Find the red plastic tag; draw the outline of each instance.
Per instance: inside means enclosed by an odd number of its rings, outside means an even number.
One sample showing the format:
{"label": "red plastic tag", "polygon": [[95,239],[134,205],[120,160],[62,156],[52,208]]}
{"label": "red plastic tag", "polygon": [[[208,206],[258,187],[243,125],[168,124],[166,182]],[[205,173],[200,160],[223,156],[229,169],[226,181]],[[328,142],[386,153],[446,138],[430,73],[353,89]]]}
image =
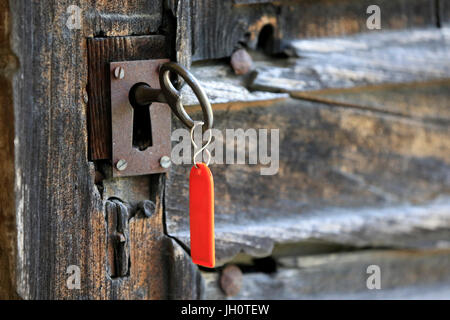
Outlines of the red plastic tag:
{"label": "red plastic tag", "polygon": [[190,207],[190,231],[191,253],[191,257],[194,263],[211,268],[215,266],[214,218],[214,186],[213,177],[209,168],[203,163],[197,163],[197,168],[193,166],[190,173],[189,191]]}

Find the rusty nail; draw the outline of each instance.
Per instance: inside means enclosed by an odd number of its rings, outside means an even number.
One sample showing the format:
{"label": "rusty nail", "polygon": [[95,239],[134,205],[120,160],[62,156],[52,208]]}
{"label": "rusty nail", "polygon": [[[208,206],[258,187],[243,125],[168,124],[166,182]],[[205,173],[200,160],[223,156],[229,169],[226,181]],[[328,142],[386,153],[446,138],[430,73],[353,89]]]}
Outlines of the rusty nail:
{"label": "rusty nail", "polygon": [[164,156],[160,158],[160,163],[161,167],[166,169],[170,167],[171,165],[171,161],[170,157],[166,156]]}
{"label": "rusty nail", "polygon": [[116,164],[116,166],[117,170],[122,171],[126,169],[127,165],[127,161],[123,159],[120,159]]}
{"label": "rusty nail", "polygon": [[235,74],[240,75],[246,74],[251,70],[253,63],[251,56],[249,55],[245,49],[239,49],[233,53],[231,57],[231,65],[235,73]]}
{"label": "rusty nail", "polygon": [[235,265],[227,265],[222,271],[220,279],[220,285],[222,289],[227,296],[233,296],[238,294],[241,288],[242,284],[242,273],[240,268]]}
{"label": "rusty nail", "polygon": [[114,74],[115,78],[119,79],[123,79],[124,77],[124,71],[123,67],[116,67],[114,70]]}

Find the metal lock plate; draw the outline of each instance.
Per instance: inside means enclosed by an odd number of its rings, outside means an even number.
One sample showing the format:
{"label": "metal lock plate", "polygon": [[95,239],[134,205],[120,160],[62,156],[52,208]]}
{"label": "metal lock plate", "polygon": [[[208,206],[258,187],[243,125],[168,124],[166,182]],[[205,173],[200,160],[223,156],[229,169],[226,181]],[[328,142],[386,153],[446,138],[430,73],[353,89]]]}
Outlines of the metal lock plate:
{"label": "metal lock plate", "polygon": [[169,168],[163,168],[160,163],[160,159],[165,156],[170,157],[171,147],[171,142],[170,138],[171,130],[171,108],[165,103],[154,102],[149,106],[150,114],[151,131],[152,145],[141,151],[137,148],[133,146],[133,117],[134,109],[131,104],[129,98],[129,94],[132,87],[138,83],[147,83],[151,88],[160,89],[159,74],[159,68],[161,64],[170,61],[167,59],[159,59],[155,60],[111,62],[110,67],[111,105],[112,137],[112,153],[113,177],[119,177],[166,172]]}

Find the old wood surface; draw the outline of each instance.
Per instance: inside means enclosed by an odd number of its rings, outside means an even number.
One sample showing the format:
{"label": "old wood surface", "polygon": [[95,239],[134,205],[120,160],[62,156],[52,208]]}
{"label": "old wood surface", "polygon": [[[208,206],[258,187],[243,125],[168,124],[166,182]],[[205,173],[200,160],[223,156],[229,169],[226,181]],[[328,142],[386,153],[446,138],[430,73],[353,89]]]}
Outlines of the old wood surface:
{"label": "old wood surface", "polygon": [[307,91],[331,88],[345,88],[372,84],[389,83],[400,83],[450,78],[450,58],[448,54],[450,47],[450,28],[444,28],[440,29],[419,29],[404,31],[394,31],[366,33],[347,37],[304,40],[292,41],[290,48],[295,58],[270,61],[255,61],[254,78],[250,85],[251,89],[279,92]]}
{"label": "old wood surface", "polygon": [[365,110],[379,111],[388,114],[407,117],[419,121],[424,121],[441,125],[448,126],[450,121],[449,98],[450,100],[450,80],[438,80],[425,83],[394,84],[390,85],[382,85],[341,89],[321,90],[309,92],[295,92],[291,93],[292,96],[302,99],[334,105]]}
{"label": "old wood surface", "polygon": [[[164,233],[161,197],[164,183],[158,177],[147,180],[148,186],[139,192],[140,181],[130,182],[136,193],[130,201],[124,193],[116,192],[114,196],[129,204],[131,216],[128,220],[129,254],[129,276],[112,278],[108,271],[108,223],[105,208],[107,198],[103,197],[103,179],[108,179],[100,166],[88,161],[88,141],[87,118],[88,51],[86,38],[112,36],[145,35],[156,33],[163,23],[162,1],[133,1],[135,2],[98,1],[94,4],[87,1],[74,2],[82,9],[82,29],[68,29],[66,25],[68,4],[54,1],[39,2],[13,1],[10,5],[11,45],[18,60],[17,68],[10,60],[6,67],[15,69],[10,96],[7,89],[1,96],[9,107],[13,96],[15,116],[15,169],[17,226],[14,228],[11,210],[4,206],[2,227],[17,232],[17,259],[9,262],[2,257],[2,272],[4,263],[15,265],[17,280],[13,277],[13,270],[8,279],[15,282],[18,295],[25,299],[124,299],[197,298],[200,292],[198,272],[183,249]],[[67,286],[67,269],[71,264],[81,268],[81,288],[70,290]],[[155,201],[156,212],[149,217],[143,217],[133,204],[134,199]],[[110,43],[119,45],[122,39],[116,38]],[[11,133],[10,125],[1,129]],[[12,258],[12,248],[8,247],[8,255]],[[8,89],[8,78],[2,78],[5,84]],[[2,233],[2,237],[10,237],[10,233]],[[7,115],[7,109],[2,109],[2,115]],[[13,195],[2,192],[2,197]],[[8,174],[8,165],[2,173]],[[13,140],[9,134],[9,147]],[[13,180],[4,180],[10,185]]]}
{"label": "old wood surface", "polygon": [[[290,94],[286,93],[271,92],[260,90],[249,90],[247,82],[248,76],[236,76],[228,63],[219,63],[203,65],[194,64],[190,70],[198,80],[204,89],[211,103],[216,105],[225,104],[232,102],[244,102],[248,103],[252,102],[259,103],[287,98]],[[188,86],[184,86],[181,90],[183,104],[188,106],[193,105],[198,105],[198,101],[192,90]]]}
{"label": "old wood surface", "polygon": [[[352,36],[291,41],[286,50],[291,56],[287,58],[274,58],[253,50],[249,50],[253,60],[252,71],[244,75],[235,75],[228,61],[221,61],[205,63],[193,63],[191,71],[201,83],[213,104],[225,104],[231,102],[243,102],[266,101],[284,98],[290,94],[297,97],[313,98],[312,90],[322,95],[321,90],[351,88],[355,87],[381,85],[399,83],[405,94],[414,95],[414,90],[407,91],[412,87],[403,83],[430,81],[445,79],[450,76],[450,61],[447,53],[450,49],[449,28],[434,29],[418,29],[403,31],[379,31]],[[198,105],[197,98],[186,85],[182,90],[184,105]],[[426,104],[425,97],[434,94],[430,91],[423,97],[423,103]],[[381,86],[379,92],[384,91]],[[395,105],[393,100],[390,105]]]}
{"label": "old wood surface", "polygon": [[[96,145],[90,139],[97,113],[104,116],[99,129],[108,140],[108,106],[92,89],[106,86],[89,81],[90,63],[88,42],[99,44],[96,54],[103,59],[137,59],[154,57],[149,47],[188,66],[194,61],[227,57],[238,47],[246,46],[269,54],[286,49],[297,53],[298,43],[290,40],[308,37],[346,35],[365,30],[366,8],[370,1],[182,1],[141,0],[135,1],[76,1],[70,4],[56,1],[0,1],[0,12],[3,23],[0,29],[0,102],[1,186],[0,193],[0,298],[47,299],[194,299],[216,295],[209,279],[217,279],[217,270],[202,275],[189,258],[187,194],[188,166],[173,166],[167,177],[158,175],[113,179],[108,161],[89,161],[109,157],[108,145]],[[275,255],[279,245],[290,246],[288,252],[327,250],[334,247],[355,249],[370,246],[445,248],[449,245],[449,169],[448,82],[341,92],[307,92],[293,88],[262,87],[258,92],[252,91],[251,76],[234,77],[222,61],[201,63],[193,68],[213,100],[217,128],[280,128],[280,170],[277,176],[259,176],[261,166],[211,165],[216,183],[216,247],[219,266],[241,254],[242,260],[251,260],[253,256]],[[380,1],[384,17],[383,28],[390,29],[443,25],[448,21],[446,3],[428,0]],[[428,52],[426,47],[441,50],[426,61],[434,70],[431,76],[420,66],[399,81],[430,80],[447,76],[448,68],[442,35],[407,48],[413,53]],[[81,29],[68,29],[68,5],[78,5],[82,14]],[[277,285],[300,275],[298,268],[285,264],[274,278]],[[67,269],[72,264],[81,269],[81,289],[69,289]],[[266,57],[255,65],[261,70],[271,64],[275,70],[280,60]],[[431,254],[429,273],[438,272],[432,263],[447,258]],[[111,57],[106,50],[115,45],[123,55]],[[244,274],[244,282],[266,277],[259,274]],[[317,76],[313,80],[322,84],[314,89],[332,88]],[[144,45],[135,46],[123,37],[132,37]],[[405,51],[387,52],[386,61]],[[411,268],[421,268],[421,259],[412,260]],[[374,83],[353,81],[349,86]],[[197,117],[198,107],[187,110]],[[253,288],[273,288],[261,286],[255,280]],[[196,103],[188,94],[188,104]],[[273,25],[273,38],[267,25]],[[403,72],[394,68],[393,76]],[[291,57],[298,63],[303,57]],[[429,31],[434,35],[446,31]],[[267,34],[260,36],[265,25]]]}
{"label": "old wood surface", "polygon": [[[261,165],[211,165],[216,182],[216,234],[218,263],[224,263],[241,251],[257,256],[269,255],[274,243],[298,242],[314,239],[358,246],[374,245],[379,246],[424,247],[437,246],[448,239],[450,223],[449,191],[450,153],[448,120],[446,116],[448,90],[448,84],[429,97],[427,107],[433,109],[433,114],[442,115],[440,122],[421,119],[426,113],[423,108],[410,104],[410,98],[402,92],[390,95],[397,99],[396,107],[405,110],[405,115],[388,113],[381,109],[366,110],[353,107],[291,99],[260,106],[255,105],[233,104],[215,110],[215,127],[220,130],[227,128],[257,128],[280,129],[280,169],[274,176],[260,176]],[[166,209],[168,233],[189,244],[187,205],[188,183],[186,178],[190,165],[173,167],[168,178]],[[379,97],[385,98],[380,92]]]}
{"label": "old wood surface", "polygon": [[[297,58],[270,58],[253,51],[255,77],[234,75],[230,66],[223,63],[194,65],[192,69],[203,84],[215,105],[215,128],[280,128],[280,169],[276,177],[259,176],[260,166],[218,165],[212,167],[213,173],[220,183],[216,183],[216,219],[217,261],[219,265],[232,259],[241,252],[254,256],[269,256],[275,244],[298,242],[300,247],[313,240],[351,246],[437,247],[448,244],[450,211],[448,194],[449,154],[449,116],[448,111],[449,91],[449,79],[448,29],[390,31],[347,37],[293,41],[291,47]],[[167,203],[167,226],[170,234],[189,244],[188,221],[184,213],[187,209],[187,186],[181,178],[187,174],[187,168],[174,167],[169,177]],[[288,99],[284,96],[266,96],[280,91],[302,100]],[[185,90],[185,103],[195,104],[195,98]],[[259,102],[258,95],[267,97]],[[249,87],[259,91],[248,91]]]}
{"label": "old wood surface", "polygon": [[[242,45],[252,48],[257,48],[258,44],[268,52],[279,52],[283,49],[285,42],[293,39],[343,35],[367,31],[366,24],[367,15],[366,10],[369,5],[374,3],[369,0],[353,0],[335,1],[331,0],[277,1],[245,1],[237,3],[231,0],[221,1],[202,0],[193,2],[185,1],[178,1],[178,6],[172,5],[172,11],[178,22],[177,41],[177,47],[186,56],[192,55],[191,61],[229,57],[234,50]],[[382,29],[400,29],[423,26],[437,26],[436,2],[431,0],[384,0],[377,2],[381,9],[383,18]],[[265,32],[261,32],[265,26]]]}
{"label": "old wood surface", "polygon": [[[283,257],[278,260],[278,267],[275,272],[256,272],[244,273],[241,285],[241,289],[235,296],[226,296],[220,285],[220,273],[203,273],[206,285],[205,299],[259,299],[263,300],[278,299],[448,299],[450,292],[450,252],[446,250],[416,251],[396,250],[365,250],[356,252],[333,254],[325,254],[305,256]],[[380,267],[381,279],[381,290],[369,290],[366,285],[369,275],[366,270],[371,264]]]}
{"label": "old wood surface", "polygon": [[17,298],[15,278],[16,272],[15,268],[17,243],[16,242],[17,233],[15,217],[15,205],[14,200],[15,196],[14,173],[14,115],[13,100],[12,77],[14,71],[17,67],[17,61],[12,51],[9,39],[11,31],[11,18],[8,1],[1,0],[0,3],[0,20],[4,22],[0,25],[0,89],[0,135],[0,179],[1,183],[0,190],[0,299]]}

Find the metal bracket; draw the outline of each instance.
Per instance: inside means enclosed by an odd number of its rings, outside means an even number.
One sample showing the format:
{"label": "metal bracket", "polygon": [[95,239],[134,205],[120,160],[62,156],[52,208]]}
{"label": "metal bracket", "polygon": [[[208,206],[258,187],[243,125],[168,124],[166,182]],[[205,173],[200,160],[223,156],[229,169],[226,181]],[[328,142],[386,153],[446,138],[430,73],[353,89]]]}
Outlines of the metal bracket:
{"label": "metal bracket", "polygon": [[142,151],[133,146],[133,115],[134,109],[130,102],[129,95],[131,88],[138,83],[147,83],[151,88],[160,89],[159,72],[160,66],[164,63],[170,61],[167,59],[159,59],[154,60],[111,62],[110,67],[111,105],[112,137],[112,153],[113,177],[119,177],[166,172],[169,167],[160,165],[168,158],[164,158],[161,162],[162,157],[170,157],[171,147],[171,142],[170,138],[171,130],[171,110],[167,104],[159,102],[154,102],[149,106],[151,127],[152,145]]}

